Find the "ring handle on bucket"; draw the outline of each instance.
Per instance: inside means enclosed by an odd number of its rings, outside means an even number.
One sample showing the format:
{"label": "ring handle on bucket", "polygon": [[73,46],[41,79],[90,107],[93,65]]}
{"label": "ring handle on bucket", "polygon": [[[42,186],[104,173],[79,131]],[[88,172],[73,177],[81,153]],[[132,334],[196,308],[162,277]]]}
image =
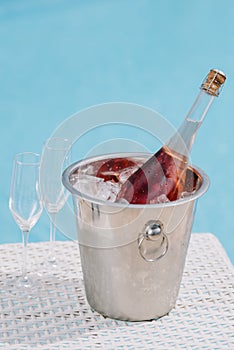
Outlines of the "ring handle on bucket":
{"label": "ring handle on bucket", "polygon": [[[166,253],[168,249],[168,239],[166,235],[164,234],[163,229],[163,224],[158,220],[151,220],[146,223],[146,224],[144,228],[144,232],[139,235],[138,240],[138,246],[139,252],[141,256],[145,261],[149,262],[153,262],[158,260],[163,257]],[[142,246],[144,241],[145,240],[154,242],[158,241],[161,236],[161,243],[159,247],[155,250],[157,251],[161,248],[163,248],[160,254],[154,258],[147,258],[143,252]]]}

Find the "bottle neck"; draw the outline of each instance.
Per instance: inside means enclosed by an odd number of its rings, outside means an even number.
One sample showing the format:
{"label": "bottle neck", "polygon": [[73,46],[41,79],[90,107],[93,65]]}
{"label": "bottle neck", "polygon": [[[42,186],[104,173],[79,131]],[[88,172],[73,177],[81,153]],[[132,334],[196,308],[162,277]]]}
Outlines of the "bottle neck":
{"label": "bottle neck", "polygon": [[204,119],[213,101],[215,96],[211,95],[205,91],[201,90],[185,119],[181,125],[178,130],[171,138],[167,144],[167,147],[179,154],[188,158],[193,144],[198,130]]}

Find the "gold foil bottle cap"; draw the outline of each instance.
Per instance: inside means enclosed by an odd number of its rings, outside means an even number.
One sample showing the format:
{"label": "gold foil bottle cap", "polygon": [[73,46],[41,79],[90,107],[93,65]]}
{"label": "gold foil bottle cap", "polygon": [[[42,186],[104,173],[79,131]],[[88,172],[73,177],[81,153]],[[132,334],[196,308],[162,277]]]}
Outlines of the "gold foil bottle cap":
{"label": "gold foil bottle cap", "polygon": [[211,69],[207,76],[203,82],[201,86],[201,89],[214,96],[218,96],[219,95],[221,86],[223,85],[226,79],[226,75],[223,72],[216,69]]}

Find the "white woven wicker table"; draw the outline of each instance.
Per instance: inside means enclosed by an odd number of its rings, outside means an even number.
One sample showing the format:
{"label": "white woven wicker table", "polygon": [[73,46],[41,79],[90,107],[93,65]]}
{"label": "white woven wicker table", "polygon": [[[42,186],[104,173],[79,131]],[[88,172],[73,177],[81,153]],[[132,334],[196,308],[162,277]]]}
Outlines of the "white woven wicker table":
{"label": "white woven wicker table", "polygon": [[[91,310],[85,299],[77,242],[56,242],[56,253],[64,262],[62,266],[53,277],[46,275],[42,278],[42,285],[34,298],[22,298],[18,294],[10,293],[4,286],[4,281],[19,271],[21,244],[10,244],[0,245],[0,348],[5,349],[116,349],[223,349],[234,349],[234,317],[233,267],[218,240],[211,234],[192,234],[186,264],[179,296],[176,306],[168,315],[155,321],[134,323],[108,319]],[[33,243],[29,245],[29,259],[34,265],[30,266],[32,270],[44,259],[48,252],[48,243]]]}

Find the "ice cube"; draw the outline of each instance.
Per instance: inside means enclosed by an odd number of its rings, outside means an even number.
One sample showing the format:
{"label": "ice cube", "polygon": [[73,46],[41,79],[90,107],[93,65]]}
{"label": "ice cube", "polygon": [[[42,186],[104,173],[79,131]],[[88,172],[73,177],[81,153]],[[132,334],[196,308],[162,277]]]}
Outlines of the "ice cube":
{"label": "ice cube", "polygon": [[125,205],[128,205],[129,203],[126,199],[122,198],[118,199],[117,198],[116,203],[117,203]]}
{"label": "ice cube", "polygon": [[84,174],[89,175],[93,175],[94,171],[94,166],[90,164],[87,166],[85,167],[87,168],[82,169]]}
{"label": "ice cube", "polygon": [[77,181],[74,185],[74,188],[83,194],[84,194],[103,201],[108,201],[115,202],[117,196],[120,190],[120,184],[112,182],[113,181],[106,181],[105,183],[104,179],[93,176],[81,174],[77,177]]}
{"label": "ice cube", "polygon": [[170,201],[166,195],[164,194],[160,194],[162,195],[158,196],[150,201],[150,204],[158,204],[170,202]]}
{"label": "ice cube", "polygon": [[115,202],[118,194],[120,190],[120,184],[112,182],[113,181],[107,181],[105,182],[99,183],[97,187],[98,187],[98,190],[96,198],[106,201]]}
{"label": "ice cube", "polygon": [[196,190],[189,192],[185,191],[180,194],[179,199],[182,199],[187,197],[190,196],[196,192]]}
{"label": "ice cube", "polygon": [[77,176],[76,183],[73,185],[75,189],[82,193],[96,198],[98,190],[98,185],[99,183],[103,183],[104,181],[103,179],[88,175],[80,174]]}
{"label": "ice cube", "polygon": [[126,168],[121,171],[120,170],[119,177],[119,181],[122,185],[136,170],[140,167],[136,166],[133,166]]}

